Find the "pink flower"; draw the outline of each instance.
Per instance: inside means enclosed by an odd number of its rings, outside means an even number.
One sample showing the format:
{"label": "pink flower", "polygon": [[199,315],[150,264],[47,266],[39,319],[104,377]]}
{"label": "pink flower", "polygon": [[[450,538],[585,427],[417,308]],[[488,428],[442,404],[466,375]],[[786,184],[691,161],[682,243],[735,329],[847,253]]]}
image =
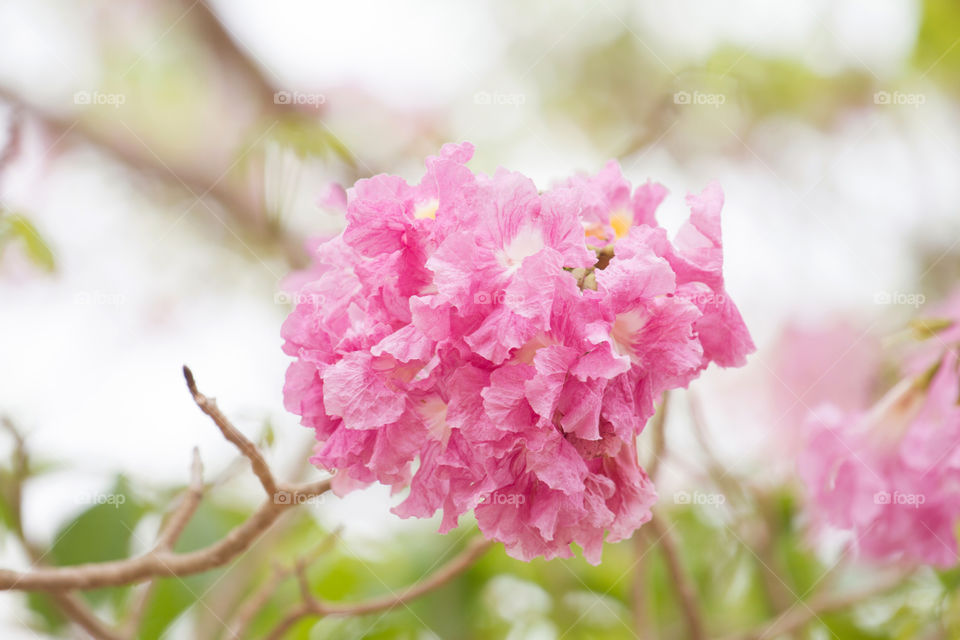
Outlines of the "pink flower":
{"label": "pink flower", "polygon": [[456,527],[459,516],[473,509],[483,534],[502,543],[517,558],[572,556],[571,543],[579,544],[589,562],[599,563],[603,541],[621,541],[648,520],[657,493],[638,463],[636,441],[663,390],[687,386],[711,361],[726,366],[742,363],[753,347],[740,315],[724,291],[719,223],[722,196],[715,185],[691,200],[692,219],[673,245],[653,217],[667,191],[651,182],[633,191],[613,162],[594,177],[579,176],[541,194],[528,178],[501,169],[489,177],[468,170],[471,145],[445,145],[438,156],[428,158],[426,175],[416,186],[386,174],[359,182],[346,193],[347,227],[341,235],[316,246],[314,266],[294,278],[297,305],[283,326],[284,351],[294,357],[284,389],[286,406],[314,430],[318,442],[313,462],[336,473],[335,489],[342,493],[376,481],[409,492],[394,511],[404,517],[428,517],[442,509],[441,532]]}
{"label": "pink flower", "polygon": [[957,564],[956,526],[960,516],[960,407],[957,403],[960,382],[956,349],[940,351],[940,360],[926,373],[904,379],[867,413],[846,413],[828,405],[814,412],[808,424],[810,438],[799,460],[800,473],[806,484],[814,520],[818,527],[831,526],[852,532],[854,546],[870,559],[899,559],[945,567]]}

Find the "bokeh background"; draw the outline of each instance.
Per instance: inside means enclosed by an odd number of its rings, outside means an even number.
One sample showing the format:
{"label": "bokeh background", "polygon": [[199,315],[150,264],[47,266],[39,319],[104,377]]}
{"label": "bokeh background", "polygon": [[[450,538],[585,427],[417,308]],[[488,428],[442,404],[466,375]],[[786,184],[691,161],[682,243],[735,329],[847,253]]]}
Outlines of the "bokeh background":
{"label": "bokeh background", "polygon": [[[220,482],[183,541],[187,549],[220,536],[256,504],[258,488],[185,391],[179,367],[185,362],[241,429],[263,442],[275,467],[308,478],[310,436],[281,406],[284,357],[278,330],[291,305],[280,284],[306,257],[304,238],[338,231],[343,219],[320,202],[328,186],[385,171],[417,180],[425,157],[448,141],[473,141],[475,171],[505,166],[529,175],[543,188],[574,171],[594,172],[615,157],[634,184],[652,178],[671,189],[660,218],[672,230],[687,216],[682,196],[718,179],[728,197],[723,220],[728,285],[760,349],[742,371],[710,371],[673,402],[660,491],[719,633],[737,631],[763,619],[767,608],[750,518],[765,517],[787,541],[779,552],[789,594],[803,597],[842,554],[833,545],[807,540],[792,478],[794,446],[805,410],[822,399],[853,403],[877,391],[861,372],[873,368],[885,338],[948,293],[960,269],[960,4],[951,0],[651,1],[599,0],[348,2],[0,0],[0,412],[25,433],[36,463],[24,504],[24,525],[58,563],[121,557],[149,547],[164,506],[188,477],[191,447],[199,445],[209,478]],[[680,612],[662,592],[663,560],[634,565],[639,550],[625,543],[605,549],[605,563],[594,569],[581,561],[520,564],[495,551],[451,587],[384,616],[300,624],[290,637],[631,638],[634,581],[647,581],[651,624],[662,637],[683,637]],[[338,543],[310,571],[317,590],[331,598],[360,598],[415,579],[453,551],[472,531],[469,523],[445,537],[434,534],[437,522],[402,522],[387,513],[392,498],[377,489],[309,506],[229,568],[185,580],[166,580],[153,601],[144,638],[216,638],[245,593],[269,574],[271,558],[292,559],[339,527]],[[953,582],[930,573],[898,601],[820,622],[838,638],[886,638],[953,617]],[[5,638],[68,637],[72,633],[43,597],[0,595],[0,635]],[[761,492],[763,504],[686,505],[676,496],[705,488],[708,457]],[[121,589],[93,594],[92,603],[109,618],[131,594]],[[26,566],[18,546],[0,532],[0,559],[5,566]],[[297,591],[291,583],[258,623],[263,630]],[[692,427],[688,394],[695,398],[706,433]],[[845,580],[867,580],[854,563]],[[2,438],[0,452],[8,458],[14,441]]]}

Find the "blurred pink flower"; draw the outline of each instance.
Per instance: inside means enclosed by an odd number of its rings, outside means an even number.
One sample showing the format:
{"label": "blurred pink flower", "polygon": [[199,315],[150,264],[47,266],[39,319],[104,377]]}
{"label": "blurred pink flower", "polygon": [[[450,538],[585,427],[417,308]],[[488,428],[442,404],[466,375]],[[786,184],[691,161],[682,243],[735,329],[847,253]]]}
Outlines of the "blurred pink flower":
{"label": "blurred pink flower", "polygon": [[799,471],[807,486],[813,520],[818,527],[828,525],[853,532],[853,546],[870,558],[880,560],[896,559],[945,567],[957,564],[956,526],[960,517],[960,376],[955,346],[945,350],[941,344],[936,362],[929,362],[926,372],[906,377],[867,412],[848,412],[826,404],[810,414],[808,441],[799,459]]}
{"label": "blurred pink flower", "polygon": [[[425,177],[415,186],[388,174],[360,181],[347,194],[347,226],[342,234],[315,247],[315,264],[297,282],[296,307],[283,326],[284,351],[293,357],[284,389],[285,405],[317,433],[316,464],[336,472],[334,487],[342,493],[376,481],[410,493],[394,510],[403,517],[428,517],[443,510],[442,532],[455,528],[459,516],[472,509],[485,536],[504,542],[508,553],[517,558],[571,556],[570,543],[580,544],[588,561],[599,563],[603,541],[622,541],[649,518],[656,492],[637,460],[636,441],[663,390],[685,386],[712,361],[724,366],[741,365],[754,347],[737,309],[724,290],[719,220],[723,197],[716,184],[688,199],[693,215],[672,244],[652,215],[666,190],[650,183],[633,192],[614,162],[594,177],[577,177],[543,194],[523,175],[500,170],[490,177],[468,170],[472,145],[445,145],[438,156],[427,158]],[[629,211],[627,222],[615,222],[621,207]]]}

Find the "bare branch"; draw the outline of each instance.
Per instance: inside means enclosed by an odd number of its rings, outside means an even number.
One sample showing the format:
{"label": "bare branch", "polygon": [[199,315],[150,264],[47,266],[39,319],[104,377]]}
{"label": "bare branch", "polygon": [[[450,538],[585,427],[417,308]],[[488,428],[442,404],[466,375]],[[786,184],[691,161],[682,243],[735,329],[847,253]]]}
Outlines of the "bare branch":
{"label": "bare branch", "polygon": [[[74,589],[89,589],[130,584],[158,577],[191,575],[225,565],[249,548],[286,510],[328,490],[331,482],[327,479],[303,484],[278,484],[258,449],[238,431],[231,424],[216,406],[215,402],[199,392],[189,368],[183,367],[188,386],[199,408],[212,418],[226,439],[235,444],[248,459],[269,496],[248,519],[228,533],[224,538],[204,548],[180,554],[159,546],[150,552],[133,558],[109,562],[84,564],[52,568],[40,568],[29,571],[0,570],[0,590],[31,590],[54,591]],[[195,507],[189,495],[172,521],[175,525],[174,531],[183,526]],[[193,487],[199,486],[197,480],[199,469],[195,458]]]}
{"label": "bare branch", "polygon": [[302,485],[280,485],[279,490],[288,492],[292,499],[276,502],[273,496],[261,504],[251,517],[232,530],[222,539],[202,549],[184,553],[156,550],[134,558],[110,562],[81,564],[54,568],[45,568],[24,572],[0,569],[0,590],[45,591],[65,589],[89,589],[130,584],[156,577],[192,575],[225,565],[249,548],[287,509],[324,492],[329,488],[329,479],[319,482]]}
{"label": "bare branch", "polygon": [[75,594],[67,592],[51,592],[50,595],[56,603],[58,608],[71,620],[98,640],[124,640],[124,636],[110,628],[92,613],[83,600]]}
{"label": "bare branch", "polygon": [[654,544],[659,544],[667,563],[667,568],[672,580],[671,585],[677,595],[692,640],[706,640],[707,637],[702,616],[694,587],[686,573],[682,565],[679,552],[669,530],[664,527],[658,516],[654,516],[646,526],[650,528],[650,535],[654,536]]}
{"label": "bare branch", "polygon": [[823,594],[813,598],[802,607],[799,601],[789,610],[773,621],[767,621],[749,632],[725,637],[724,640],[765,640],[788,635],[798,630],[820,616],[844,610],[877,596],[893,590],[902,585],[912,575],[913,571],[907,571],[876,581],[873,585],[862,590],[842,595]]}
{"label": "bare branch", "polygon": [[659,471],[661,461],[666,453],[666,442],[664,429],[668,412],[669,400],[670,395],[669,391],[665,391],[662,396],[661,404],[658,411],[651,421],[652,441],[652,458],[648,465],[648,474],[651,479],[655,480]]}
{"label": "bare branch", "polygon": [[216,200],[230,216],[254,236],[279,249],[292,266],[302,266],[308,261],[300,239],[293,236],[276,224],[272,224],[263,203],[251,197],[213,172],[209,175],[194,168],[180,167],[169,164],[150,153],[135,151],[130,144],[119,141],[116,135],[104,133],[78,120],[65,119],[31,103],[5,88],[0,87],[0,100],[11,105],[20,113],[30,116],[58,140],[70,140],[93,146],[138,174],[158,181],[176,190],[183,190],[200,201]]}
{"label": "bare branch", "polygon": [[[5,416],[0,419],[0,423],[14,438],[13,467],[13,475],[7,498],[13,515],[13,532],[32,564],[37,567],[43,565],[44,552],[27,536],[22,519],[23,485],[29,475],[30,461],[25,439],[10,419]],[[53,591],[48,593],[63,614],[98,640],[123,640],[120,636],[100,620],[79,596],[65,591]]]}
{"label": "bare branch", "polygon": [[240,451],[250,462],[254,473],[258,478],[267,494],[272,497],[277,493],[277,485],[269,466],[258,448],[238,430],[231,423],[219,410],[215,400],[207,397],[198,391],[191,369],[184,365],[183,372],[188,387],[198,407],[213,420],[225,438],[237,447]]}
{"label": "bare branch", "polygon": [[247,636],[247,631],[253,620],[275,594],[277,590],[284,581],[296,572],[302,572],[319,557],[329,551],[341,533],[339,528],[326,536],[313,551],[297,561],[292,567],[275,567],[270,579],[248,599],[243,604],[232,617],[234,621],[229,636],[235,640],[239,640]]}
{"label": "bare branch", "polygon": [[[198,448],[194,446],[191,468],[191,479],[188,488],[177,507],[171,514],[167,522],[161,529],[156,546],[158,550],[172,551],[177,541],[201,502],[204,492],[203,475],[203,467]],[[123,635],[132,639],[136,637],[139,628],[157,584],[157,580],[150,580],[138,593],[132,605],[128,616],[122,628]]]}
{"label": "bare branch", "polygon": [[642,532],[638,530],[634,535],[632,540],[635,559],[635,565],[633,569],[632,606],[634,629],[635,634],[640,638],[650,637],[649,608],[647,602],[645,557],[651,547]]}
{"label": "bare branch", "polygon": [[203,467],[198,448],[194,447],[191,468],[191,480],[188,488],[180,503],[171,515],[166,525],[161,532],[157,544],[157,549],[171,551],[201,502],[204,492],[203,475]]}
{"label": "bare branch", "polygon": [[434,590],[445,584],[472,565],[479,557],[489,549],[492,543],[478,536],[456,557],[425,578],[397,592],[381,597],[355,603],[330,603],[319,600],[311,594],[301,571],[298,575],[305,602],[289,613],[273,630],[267,640],[279,640],[298,621],[309,616],[339,616],[360,615],[393,609]]}

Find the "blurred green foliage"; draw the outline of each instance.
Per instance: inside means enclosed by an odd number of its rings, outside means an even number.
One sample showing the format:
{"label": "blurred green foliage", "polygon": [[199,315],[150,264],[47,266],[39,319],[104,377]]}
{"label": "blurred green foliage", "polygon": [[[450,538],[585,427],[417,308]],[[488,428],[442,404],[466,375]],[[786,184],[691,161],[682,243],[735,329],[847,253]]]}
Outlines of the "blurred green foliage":
{"label": "blurred green foliage", "polygon": [[55,261],[53,253],[36,228],[25,216],[0,210],[0,256],[10,246],[16,245],[22,248],[28,258],[38,267],[47,272],[52,272],[55,268]]}

